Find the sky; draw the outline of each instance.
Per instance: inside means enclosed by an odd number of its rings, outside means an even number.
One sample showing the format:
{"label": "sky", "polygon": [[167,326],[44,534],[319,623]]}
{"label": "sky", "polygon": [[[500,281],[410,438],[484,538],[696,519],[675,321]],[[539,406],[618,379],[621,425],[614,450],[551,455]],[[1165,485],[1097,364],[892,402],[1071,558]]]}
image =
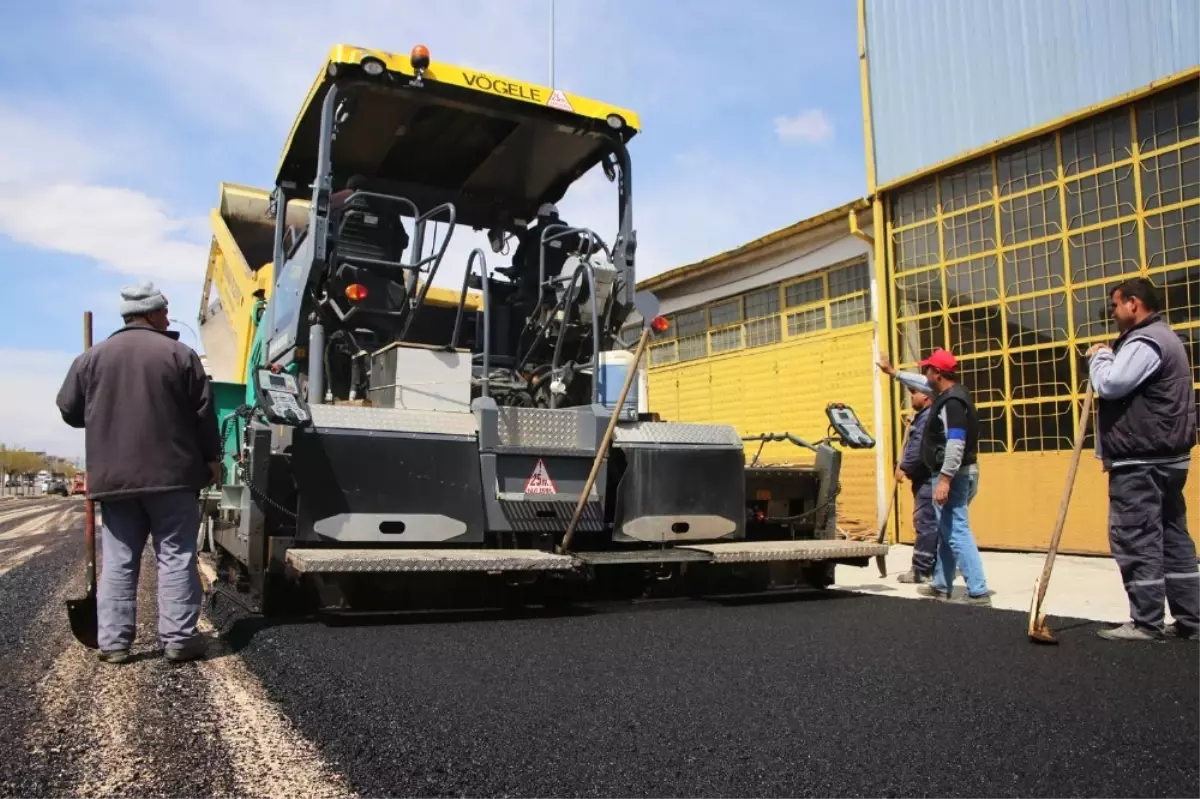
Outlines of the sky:
{"label": "sky", "polygon": [[[287,133],[331,45],[341,43],[404,52],[423,42],[434,59],[544,85],[549,83],[550,0],[345,0],[341,2],[278,1],[44,0],[7,7],[0,33],[0,258],[0,442],[69,457],[83,456],[83,436],[61,422],[53,400],[69,364],[82,348],[82,312],[92,310],[97,342],[118,327],[119,288],[149,279],[164,290],[182,340],[201,350],[195,333],[211,233],[207,217],[223,180],[268,188]],[[866,192],[854,0],[556,0],[555,11],[555,87],[638,111],[644,128],[631,145],[640,279],[714,254],[861,196]],[[588,175],[559,204],[566,218],[612,240],[616,220],[616,188],[598,175]],[[436,284],[460,284],[470,232],[455,238]]]}

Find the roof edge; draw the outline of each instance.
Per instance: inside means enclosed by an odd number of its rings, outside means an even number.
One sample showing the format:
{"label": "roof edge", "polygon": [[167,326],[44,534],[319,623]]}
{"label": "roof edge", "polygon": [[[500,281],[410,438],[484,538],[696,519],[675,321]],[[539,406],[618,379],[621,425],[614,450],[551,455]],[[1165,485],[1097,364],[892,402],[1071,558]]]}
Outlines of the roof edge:
{"label": "roof edge", "polygon": [[637,285],[638,290],[653,291],[679,285],[729,266],[746,257],[802,234],[840,220],[847,224],[850,212],[857,213],[871,209],[870,199],[861,197],[837,207],[779,229],[730,250],[725,251],[700,261],[675,268],[646,279]]}

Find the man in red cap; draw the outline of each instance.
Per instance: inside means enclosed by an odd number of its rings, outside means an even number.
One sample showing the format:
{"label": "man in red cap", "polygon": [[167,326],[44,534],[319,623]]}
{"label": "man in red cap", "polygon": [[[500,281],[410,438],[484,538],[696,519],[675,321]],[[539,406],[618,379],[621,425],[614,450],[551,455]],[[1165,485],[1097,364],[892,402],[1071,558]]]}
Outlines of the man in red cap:
{"label": "man in red cap", "polygon": [[945,599],[950,598],[956,571],[960,569],[967,584],[967,603],[990,607],[991,601],[978,548],[969,524],[967,509],[978,489],[977,443],[978,439],[978,417],[970,395],[958,380],[958,362],[950,352],[939,348],[919,363],[921,376],[898,372],[886,357],[880,357],[879,366],[883,371],[910,387],[930,394],[933,398],[921,444],[921,458],[931,475],[935,513],[938,526],[938,551],[933,577],[929,584],[919,586],[918,592],[926,596]]}

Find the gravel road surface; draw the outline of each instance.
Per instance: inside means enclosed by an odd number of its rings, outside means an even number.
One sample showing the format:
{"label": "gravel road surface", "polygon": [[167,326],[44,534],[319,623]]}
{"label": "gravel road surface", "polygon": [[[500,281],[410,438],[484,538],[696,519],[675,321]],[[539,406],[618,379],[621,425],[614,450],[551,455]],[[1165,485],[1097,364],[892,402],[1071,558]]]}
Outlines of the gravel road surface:
{"label": "gravel road surface", "polygon": [[741,796],[1200,796],[1200,650],[1195,643],[1111,644],[1095,638],[1095,625],[1052,618],[1061,645],[1043,648],[1026,642],[1023,614],[843,593],[790,601],[604,603],[566,615],[511,617],[462,614],[348,627],[312,623],[269,626],[251,618],[219,618],[223,634],[207,662],[171,665],[154,652],[154,571],[146,558],[137,661],[119,669],[105,666],[69,638],[62,599],[81,590],[82,503],[74,499],[0,502],[0,795],[279,796],[417,795]]}

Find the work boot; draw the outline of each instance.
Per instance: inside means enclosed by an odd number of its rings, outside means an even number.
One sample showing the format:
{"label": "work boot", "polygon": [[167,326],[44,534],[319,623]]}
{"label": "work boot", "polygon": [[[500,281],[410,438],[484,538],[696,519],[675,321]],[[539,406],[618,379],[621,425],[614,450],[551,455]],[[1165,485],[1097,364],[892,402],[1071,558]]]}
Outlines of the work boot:
{"label": "work boot", "polygon": [[1165,634],[1161,632],[1153,632],[1137,626],[1130,621],[1117,627],[1100,631],[1096,634],[1103,639],[1113,641],[1165,642]]}
{"label": "work boot", "polygon": [[112,650],[99,652],[97,656],[100,661],[104,663],[115,665],[124,664],[129,658],[131,652],[127,649]]}
{"label": "work boot", "polygon": [[207,643],[204,637],[198,637],[184,644],[170,644],[165,647],[165,656],[167,660],[174,662],[184,662],[203,658],[207,651]]}
{"label": "work boot", "polygon": [[901,574],[896,578],[898,582],[906,584],[923,584],[928,582],[932,576],[914,569],[910,569],[909,571]]}
{"label": "work boot", "polygon": [[990,594],[985,594],[981,596],[972,596],[968,594],[964,597],[953,601],[981,607],[992,607],[992,600]]}
{"label": "work boot", "polygon": [[936,589],[930,584],[920,584],[917,589],[917,593],[924,597],[942,600],[949,600],[949,594]]}
{"label": "work boot", "polygon": [[1186,640],[1196,641],[1200,637],[1196,628],[1182,626],[1179,622],[1174,622],[1166,628],[1166,634],[1170,637]]}

